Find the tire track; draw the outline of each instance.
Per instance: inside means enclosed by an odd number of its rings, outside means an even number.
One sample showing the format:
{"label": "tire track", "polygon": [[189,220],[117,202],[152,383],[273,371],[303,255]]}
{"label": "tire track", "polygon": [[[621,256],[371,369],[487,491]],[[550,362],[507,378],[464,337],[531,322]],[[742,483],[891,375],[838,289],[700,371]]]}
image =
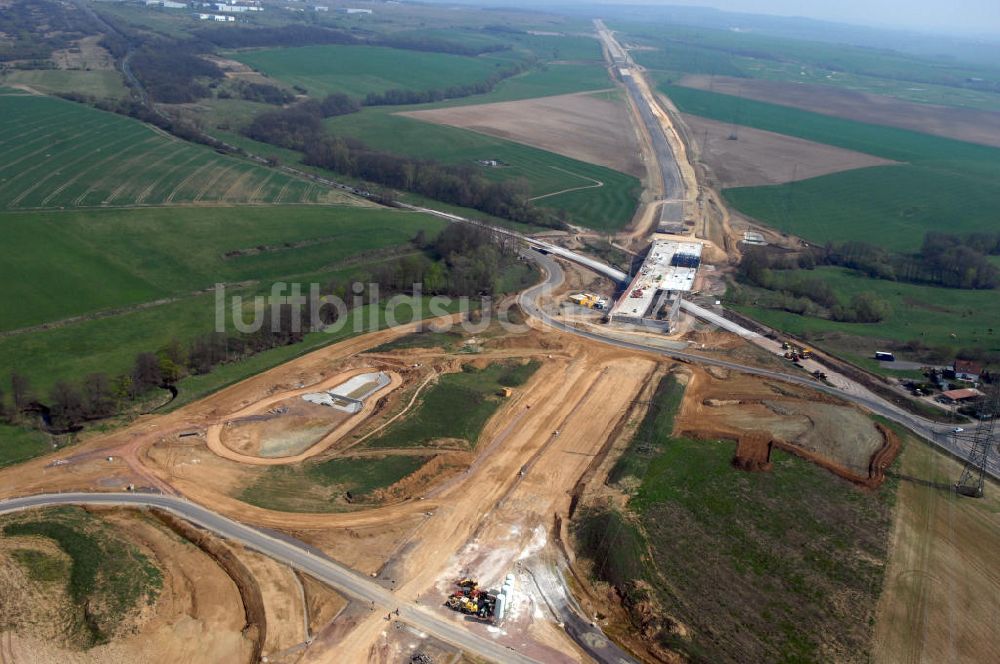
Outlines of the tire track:
{"label": "tire track", "polygon": [[[73,185],[85,175],[89,174],[96,169],[100,169],[108,162],[120,157],[121,153],[110,155],[104,159],[96,163],[91,167],[81,171],[76,175],[56,189],[51,192],[46,198],[42,200],[39,207],[45,207],[54,197],[59,195],[68,187]],[[147,144],[149,140],[134,145],[130,149],[141,148]],[[137,158],[133,158],[124,162],[128,165],[132,164]],[[114,171],[116,174],[120,168]]]}
{"label": "tire track", "polygon": [[199,192],[193,200],[194,203],[201,202],[204,197],[211,189],[215,187],[218,182],[234,168],[236,167],[236,163],[228,166],[224,166],[218,170],[214,177],[210,177],[203,188]]}
{"label": "tire track", "polygon": [[[187,159],[171,167],[158,178],[148,186],[146,190],[141,194],[143,203],[148,195],[152,194],[160,184],[177,170],[185,167],[203,155],[197,151],[193,151],[194,153]],[[177,152],[182,152],[189,147],[185,144],[182,149]]]}
{"label": "tire track", "polygon": [[[53,169],[45,176],[35,181],[33,185],[24,190],[16,197],[8,203],[8,207],[15,207],[26,197],[54,177],[61,176],[65,170],[71,169],[77,165],[92,159],[97,150],[89,149],[79,157],[69,162],[61,162],[58,169]],[[122,143],[131,140],[132,136],[123,136],[107,145],[108,149],[113,150]],[[103,137],[95,134],[93,138],[96,139],[99,145]],[[35,170],[33,169],[24,172],[29,172]]]}
{"label": "tire track", "polygon": [[531,202],[548,198],[571,192],[605,187],[605,183],[601,181],[578,174],[556,166],[549,166],[555,170],[560,171],[575,177],[592,182],[593,184],[570,188],[548,193],[527,199],[527,201]]}
{"label": "tire track", "polygon": [[209,161],[194,170],[177,185],[175,187],[164,201],[165,204],[172,203],[176,195],[194,178],[201,173],[201,171],[214,165],[212,161]]}

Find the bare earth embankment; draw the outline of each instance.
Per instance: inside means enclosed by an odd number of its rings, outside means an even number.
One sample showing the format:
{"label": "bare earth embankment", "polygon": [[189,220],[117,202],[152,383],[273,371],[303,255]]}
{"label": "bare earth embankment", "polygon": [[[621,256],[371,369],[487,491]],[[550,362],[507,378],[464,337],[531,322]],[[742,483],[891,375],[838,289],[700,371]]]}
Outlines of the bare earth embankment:
{"label": "bare earth embankment", "polygon": [[682,86],[789,106],[827,115],[869,123],[885,125],[965,141],[1000,147],[1000,113],[909,102],[891,97],[818,85],[703,75],[687,75],[679,82]]}
{"label": "bare earth embankment", "polygon": [[624,103],[611,101],[589,92],[515,101],[400,113],[419,120],[466,129],[532,146],[582,161],[603,166],[639,177],[645,173],[635,132],[630,123],[628,109]]}

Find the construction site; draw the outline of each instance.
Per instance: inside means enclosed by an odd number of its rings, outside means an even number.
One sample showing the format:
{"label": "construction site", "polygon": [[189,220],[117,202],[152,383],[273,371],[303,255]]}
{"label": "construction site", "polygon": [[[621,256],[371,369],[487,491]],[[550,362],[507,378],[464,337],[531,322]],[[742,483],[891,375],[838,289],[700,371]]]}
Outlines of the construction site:
{"label": "construction site", "polygon": [[[0,514],[0,597],[20,600],[0,603],[0,662],[174,662],[449,664],[491,661],[520,664],[777,661],[896,662],[992,661],[998,646],[994,602],[1000,591],[995,555],[1000,548],[1000,495],[988,472],[1000,397],[991,394],[980,421],[959,427],[916,417],[823,362],[823,349],[752,331],[683,300],[721,286],[716,271],[739,258],[739,239],[720,212],[709,222],[712,194],[698,191],[675,114],[668,114],[626,51],[599,20],[595,24],[635,125],[645,164],[656,164],[650,195],[627,230],[600,247],[620,262],[573,261],[573,253],[604,238],[572,229],[539,235],[560,253],[535,251],[543,240],[521,236],[523,254],[542,281],[472,314],[448,314],[352,336],[295,357],[178,407],[83,431],[71,446],[0,470],[0,500],[17,508]],[[105,561],[87,596],[67,579],[96,568],[90,561]],[[515,329],[487,316],[502,309],[522,324]]]}
{"label": "construction site", "polygon": [[699,241],[681,242],[670,240],[654,240],[641,267],[609,312],[608,318],[611,323],[618,323],[650,328],[667,333],[672,330],[679,312],[683,294],[693,290],[701,260],[703,245]]}

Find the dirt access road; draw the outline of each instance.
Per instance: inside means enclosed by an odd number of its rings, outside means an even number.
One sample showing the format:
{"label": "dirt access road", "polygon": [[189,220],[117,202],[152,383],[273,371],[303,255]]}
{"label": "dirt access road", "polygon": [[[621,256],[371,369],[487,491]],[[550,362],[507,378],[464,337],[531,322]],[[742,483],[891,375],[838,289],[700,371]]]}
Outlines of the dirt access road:
{"label": "dirt access road", "polygon": [[242,454],[225,445],[221,439],[222,429],[229,423],[240,418],[257,415],[273,404],[305,394],[326,390],[345,382],[353,376],[371,371],[371,368],[360,368],[336,375],[317,384],[269,397],[236,412],[221,422],[210,425],[206,431],[206,441],[209,449],[221,457],[242,463],[254,465],[286,465],[301,462],[323,453],[346,434],[359,426],[375,410],[378,400],[401,385],[403,381],[397,372],[386,372],[390,377],[390,383],[367,398],[361,410],[318,440],[305,451],[295,455],[278,457],[265,457]]}
{"label": "dirt access road", "polygon": [[[573,358],[548,360],[508,406],[492,418],[481,438],[482,454],[470,472],[441,492],[434,492],[435,510],[421,526],[419,533],[379,575],[392,575],[400,600],[418,600],[421,606],[430,604],[437,616],[545,662],[578,661],[582,656],[563,633],[544,617],[517,625],[504,633],[490,633],[485,625],[466,622],[461,615],[439,606],[464,568],[474,572],[485,585],[497,583],[518,561],[541,551],[547,544],[556,514],[567,514],[571,490],[591,462],[655,366],[655,361],[611,349],[596,348],[569,339]],[[335,642],[318,642],[304,661],[324,662],[324,654],[333,646],[345,661],[367,661],[380,646],[386,616],[373,614]]]}

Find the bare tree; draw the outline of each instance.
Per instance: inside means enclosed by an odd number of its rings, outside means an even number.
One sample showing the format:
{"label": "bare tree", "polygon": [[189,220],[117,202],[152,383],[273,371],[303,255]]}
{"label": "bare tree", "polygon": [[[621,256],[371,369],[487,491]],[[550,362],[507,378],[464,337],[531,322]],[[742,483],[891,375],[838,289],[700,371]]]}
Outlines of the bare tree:
{"label": "bare tree", "polygon": [[11,380],[12,396],[15,413],[19,413],[26,409],[28,405],[32,400],[31,386],[28,378],[15,370],[11,375],[10,382]]}
{"label": "bare tree", "polygon": [[92,373],[85,377],[82,386],[82,395],[84,410],[84,417],[92,419],[107,417],[113,414],[115,410],[115,400],[113,387],[110,378],[104,373]]}
{"label": "bare tree", "polygon": [[82,421],[84,413],[84,402],[79,389],[75,386],[65,381],[59,381],[53,387],[50,393],[50,412],[53,424],[59,428],[69,428]]}
{"label": "bare tree", "polygon": [[159,359],[155,354],[147,352],[137,354],[132,373],[133,385],[137,394],[141,394],[150,388],[158,386],[163,382]]}

